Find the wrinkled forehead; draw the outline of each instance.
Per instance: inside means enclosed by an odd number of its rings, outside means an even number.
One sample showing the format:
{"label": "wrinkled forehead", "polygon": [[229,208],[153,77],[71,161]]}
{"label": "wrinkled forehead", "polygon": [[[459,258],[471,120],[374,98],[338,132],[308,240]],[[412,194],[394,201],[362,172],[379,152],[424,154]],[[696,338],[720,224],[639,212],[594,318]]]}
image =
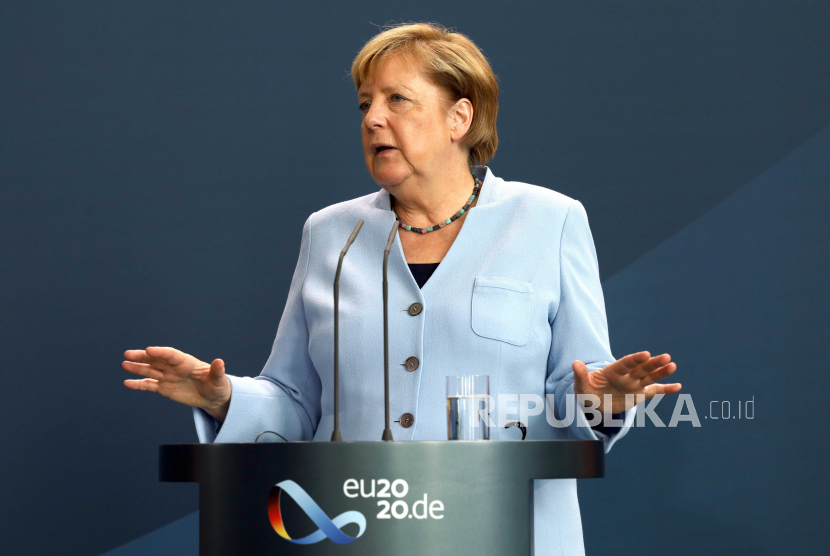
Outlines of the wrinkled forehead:
{"label": "wrinkled forehead", "polygon": [[365,60],[359,69],[359,82],[358,91],[359,93],[373,84],[377,77],[379,70],[387,63],[393,61],[399,61],[403,63],[406,69],[414,73],[418,73],[426,77],[423,70],[424,66],[416,50],[411,48],[406,50],[400,49],[381,52]]}
{"label": "wrinkled forehead", "polygon": [[453,102],[453,95],[451,91],[436,80],[434,76],[426,70],[427,66],[417,53],[404,51],[386,53],[374,57],[366,63],[360,76],[361,82],[357,92],[359,99],[371,96],[370,92],[377,85],[376,80],[378,75],[385,64],[394,61],[403,63],[404,73],[400,74],[385,75],[386,82],[378,89],[382,92],[391,92],[397,88],[419,97],[423,96],[434,97],[440,103],[447,105]]}

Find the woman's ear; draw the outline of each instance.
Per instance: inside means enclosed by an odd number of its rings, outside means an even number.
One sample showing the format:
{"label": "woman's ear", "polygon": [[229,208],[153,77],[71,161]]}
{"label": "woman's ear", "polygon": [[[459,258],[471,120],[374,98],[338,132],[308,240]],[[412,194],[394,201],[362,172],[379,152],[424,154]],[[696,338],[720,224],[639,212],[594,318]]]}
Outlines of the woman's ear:
{"label": "woman's ear", "polygon": [[472,122],[473,114],[473,108],[471,102],[465,98],[461,98],[449,109],[449,115],[451,118],[451,140],[457,141],[463,138],[466,134]]}

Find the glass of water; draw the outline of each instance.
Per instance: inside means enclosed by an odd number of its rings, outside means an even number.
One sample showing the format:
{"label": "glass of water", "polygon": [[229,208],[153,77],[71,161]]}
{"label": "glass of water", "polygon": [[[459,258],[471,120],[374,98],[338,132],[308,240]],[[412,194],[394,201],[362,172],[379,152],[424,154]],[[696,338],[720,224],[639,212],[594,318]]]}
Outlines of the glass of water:
{"label": "glass of water", "polygon": [[448,440],[490,440],[490,430],[488,424],[489,376],[483,375],[469,375],[465,376],[447,376],[447,404]]}

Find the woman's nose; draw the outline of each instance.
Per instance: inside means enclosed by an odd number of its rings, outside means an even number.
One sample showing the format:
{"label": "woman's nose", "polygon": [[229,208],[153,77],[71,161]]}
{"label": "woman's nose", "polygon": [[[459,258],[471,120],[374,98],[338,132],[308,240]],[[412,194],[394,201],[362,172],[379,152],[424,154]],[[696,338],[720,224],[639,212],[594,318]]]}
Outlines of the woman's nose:
{"label": "woman's nose", "polygon": [[386,123],[386,115],[382,107],[373,103],[368,110],[364,119],[364,125],[369,129],[375,130],[385,127]]}

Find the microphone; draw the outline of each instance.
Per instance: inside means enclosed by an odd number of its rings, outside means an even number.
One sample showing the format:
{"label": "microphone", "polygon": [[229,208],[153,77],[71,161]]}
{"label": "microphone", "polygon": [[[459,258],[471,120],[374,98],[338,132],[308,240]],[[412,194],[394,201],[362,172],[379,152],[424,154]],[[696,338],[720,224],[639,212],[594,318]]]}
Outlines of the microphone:
{"label": "microphone", "polygon": [[387,245],[384,251],[383,270],[383,299],[384,321],[384,384],[385,406],[385,427],[382,438],[383,441],[393,441],[393,437],[390,425],[389,375],[388,323],[388,286],[387,275],[388,259],[392,244],[395,238],[399,225],[397,219],[388,239]]}
{"label": "microphone", "polygon": [[342,264],[345,256],[349,248],[356,238],[364,222],[361,218],[357,224],[350,236],[340,255],[337,267],[333,286],[334,302],[334,429],[332,434],[331,441],[336,442],[342,441],[341,434],[339,428],[339,282]]}

